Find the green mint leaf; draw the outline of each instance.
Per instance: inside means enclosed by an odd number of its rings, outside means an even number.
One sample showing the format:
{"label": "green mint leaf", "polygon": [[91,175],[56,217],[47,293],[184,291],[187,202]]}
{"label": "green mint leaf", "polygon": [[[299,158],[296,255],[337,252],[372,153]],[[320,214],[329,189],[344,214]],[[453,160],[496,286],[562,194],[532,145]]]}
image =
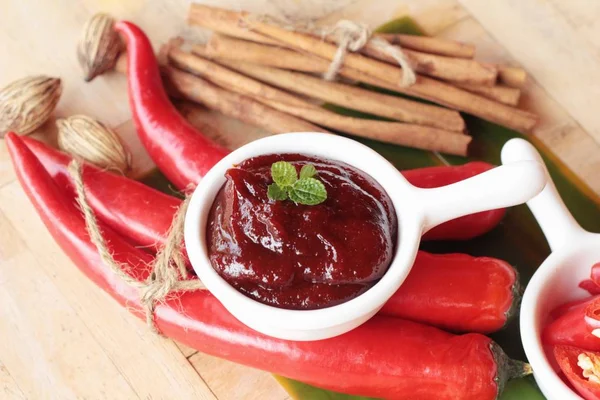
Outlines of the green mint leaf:
{"label": "green mint leaf", "polygon": [[307,164],[302,167],[299,175],[300,179],[309,178],[311,178],[317,175],[317,171],[313,164]]}
{"label": "green mint leaf", "polygon": [[321,203],[326,200],[327,196],[326,188],[322,182],[313,178],[305,178],[295,182],[289,191],[289,198],[297,204],[310,205],[316,205]]}
{"label": "green mint leaf", "polygon": [[286,190],[281,188],[281,187],[274,183],[269,185],[268,188],[267,194],[269,199],[271,200],[278,201],[278,200],[282,201],[287,199],[288,198],[288,194]]}
{"label": "green mint leaf", "polygon": [[298,180],[297,173],[295,167],[291,164],[285,161],[279,161],[272,164],[271,168],[271,172],[273,180],[280,188],[284,188],[292,185]]}

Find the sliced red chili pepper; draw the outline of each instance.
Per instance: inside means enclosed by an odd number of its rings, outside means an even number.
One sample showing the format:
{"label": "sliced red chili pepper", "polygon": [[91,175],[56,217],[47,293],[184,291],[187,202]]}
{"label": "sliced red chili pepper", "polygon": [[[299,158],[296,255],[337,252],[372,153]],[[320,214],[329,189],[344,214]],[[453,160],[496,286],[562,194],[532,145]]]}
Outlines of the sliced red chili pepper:
{"label": "sliced red chili pepper", "polygon": [[504,261],[487,257],[474,257],[462,254],[435,255],[420,251],[410,274],[400,288],[382,308],[381,313],[425,323],[457,332],[471,332],[490,333],[501,329],[516,310],[520,301],[520,291],[518,275],[514,268]]}
{"label": "sliced red chili pepper", "polygon": [[595,281],[591,279],[587,279],[580,282],[578,286],[583,289],[587,291],[592,295],[596,295],[600,294],[600,287],[599,285],[595,283]]}
{"label": "sliced red chili pepper", "polygon": [[600,352],[593,352],[571,346],[556,346],[553,351],[556,360],[567,380],[578,393],[587,400],[600,400]]}
{"label": "sliced red chili pepper", "polygon": [[[115,230],[142,246],[154,246],[163,240],[163,233],[167,231],[180,200],[162,193],[130,179],[87,165],[84,169],[84,179],[91,205],[99,216]],[[470,238],[489,231],[499,223],[505,213],[504,209],[483,212],[459,218],[441,225],[425,235],[424,239],[435,239],[458,240]],[[474,162],[459,166],[444,166],[415,169],[402,172],[409,182],[417,187],[426,188],[439,187],[463,180],[492,168],[491,164],[480,162]],[[72,157],[29,137],[22,137],[25,142],[61,186],[66,188],[72,184],[66,168]],[[195,155],[202,158],[204,154],[200,152]],[[137,204],[144,204],[144,208],[136,207]],[[88,174],[94,177],[88,180]],[[127,190],[127,197],[122,193]]]}
{"label": "sliced red chili pepper", "polygon": [[217,145],[200,133],[179,113],[170,101],[163,86],[157,61],[151,43],[139,27],[129,22],[121,21],[115,24],[115,30],[123,36],[127,45],[128,63],[127,71],[130,105],[139,137],[153,160],[161,171],[180,189],[184,189],[190,184],[197,184],[211,167],[228,154],[228,150]]}
{"label": "sliced red chili pepper", "polygon": [[584,301],[571,302],[560,306],[551,313],[557,318],[545,327],[542,335],[542,339],[545,344],[552,345],[567,345],[593,351],[600,351],[600,338],[592,333],[596,329],[600,328],[600,321],[598,321],[598,316],[600,308],[600,296],[596,296]]}
{"label": "sliced red chili pepper", "polygon": [[592,281],[593,281],[598,285],[600,286],[600,262],[595,264],[594,264],[591,269],[591,273],[590,277]]}
{"label": "sliced red chili pepper", "polygon": [[[497,209],[464,216],[445,223],[434,228],[424,235],[422,239],[429,240],[467,240],[485,234],[498,225],[505,215],[506,209]],[[420,188],[432,188],[444,186],[461,181],[484,172],[493,168],[493,165],[483,162],[472,162],[459,166],[441,166],[402,171],[404,177],[412,184]]]}
{"label": "sliced red chili pepper", "polygon": [[[250,329],[238,321],[207,291],[185,292],[156,306],[155,318],[158,329],[166,335],[203,352],[329,389],[353,394],[393,399],[494,399],[499,395],[506,380],[523,374],[525,367],[522,363],[509,360],[489,338],[479,334],[453,335],[432,327],[395,318],[376,316],[358,328],[346,334],[326,340],[307,342],[286,341],[265,336]],[[81,213],[54,182],[35,157],[15,134],[9,133],[5,137],[19,181],[55,240],[81,270],[118,301],[140,317],[141,310],[137,291],[118,278],[100,259],[95,247],[89,239]],[[129,263],[129,274],[143,280],[148,274],[149,255],[134,247],[108,228],[102,227],[111,252],[118,261]]]}

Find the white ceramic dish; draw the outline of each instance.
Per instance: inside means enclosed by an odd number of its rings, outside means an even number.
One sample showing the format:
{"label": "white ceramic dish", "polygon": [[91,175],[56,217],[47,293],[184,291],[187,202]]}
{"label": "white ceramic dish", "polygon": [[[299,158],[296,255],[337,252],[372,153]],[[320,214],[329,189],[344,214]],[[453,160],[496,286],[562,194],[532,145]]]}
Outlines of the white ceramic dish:
{"label": "white ceramic dish", "polygon": [[[373,150],[353,140],[334,135],[319,133],[291,133],[278,135],[255,141],[236,150],[215,165],[198,186],[192,196],[186,216],[184,229],[186,248],[193,267],[198,276],[217,299],[239,320],[250,327],[264,334],[288,340],[315,340],[328,338],[347,332],[371,318],[400,286],[412,267],[422,234],[433,227],[449,220],[471,213],[523,203],[541,191],[545,184],[544,167],[537,162],[526,161],[499,167],[480,175],[456,184],[436,189],[419,189],[409,184],[394,166]],[[342,304],[323,309],[303,311],[282,309],[260,303],[247,297],[228,284],[212,267],[207,253],[206,236],[207,218],[215,196],[225,182],[224,175],[227,169],[251,157],[274,153],[299,153],[344,162],[363,171],[379,182],[391,199],[398,217],[399,236],[394,259],[384,277],[374,286],[363,294]]]}
{"label": "white ceramic dish", "polygon": [[[592,265],[600,260],[600,235],[585,231],[576,222],[561,199],[549,176],[547,186],[540,194],[527,203],[541,227],[549,243],[552,253],[537,270],[527,286],[523,297],[520,314],[520,324],[521,336],[525,352],[534,372],[534,376],[542,392],[548,399],[565,400],[582,399],[562,381],[553,368],[554,363],[547,356],[541,341],[541,334],[550,312],[557,306],[569,301],[589,297],[589,293],[578,287],[579,282],[589,278]],[[502,163],[511,163],[527,160],[543,162],[537,150],[527,141],[520,139],[511,139],[502,149]]]}

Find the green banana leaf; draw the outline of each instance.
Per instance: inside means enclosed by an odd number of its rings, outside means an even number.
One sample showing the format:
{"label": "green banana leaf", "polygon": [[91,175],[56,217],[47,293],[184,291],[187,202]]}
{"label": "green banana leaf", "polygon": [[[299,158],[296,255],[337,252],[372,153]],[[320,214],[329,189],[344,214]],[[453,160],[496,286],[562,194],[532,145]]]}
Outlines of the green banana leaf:
{"label": "green banana leaf", "polygon": [[[447,164],[456,165],[475,160],[481,160],[500,165],[500,151],[504,143],[512,138],[524,138],[532,142],[541,153],[560,194],[578,222],[587,230],[600,232],[600,199],[540,142],[531,136],[526,136],[511,130],[469,115],[464,115],[468,129],[477,145],[470,158],[442,155],[435,153],[367,140],[359,140],[380,153],[400,169],[407,169]],[[526,285],[536,269],[551,252],[539,227],[527,207],[523,205],[509,210],[505,219],[498,227],[484,236],[465,242],[447,242],[423,243],[422,248],[428,251],[441,253],[462,252],[477,256],[490,256],[500,258],[509,262],[519,270],[522,285]],[[277,375],[277,379],[293,399],[328,400],[366,400],[367,398],[336,393],[318,388]],[[514,318],[512,322],[503,330],[490,336],[506,351],[511,358],[526,360],[520,338],[518,318]],[[502,400],[531,400],[544,399],[531,376],[510,381],[500,398]],[[378,29],[379,32],[394,33],[421,34],[421,30],[414,21],[408,18],[403,18],[389,22]],[[377,118],[354,111],[328,104],[327,108],[340,113],[357,117]],[[400,96],[400,94],[370,87],[372,89]]]}
{"label": "green banana leaf", "polygon": [[[481,160],[500,165],[500,150],[507,140],[518,137],[530,140],[541,153],[558,190],[577,221],[586,229],[595,232],[600,232],[600,199],[540,142],[532,136],[526,136],[511,130],[469,115],[463,115],[468,129],[476,144],[469,158],[450,156],[363,139],[355,138],[377,151],[401,170],[440,165],[456,165],[476,160]],[[551,252],[539,227],[527,207],[523,205],[510,209],[502,223],[488,234],[466,242],[431,242],[421,244],[424,250],[440,253],[462,252],[477,256],[490,256],[506,260],[519,270],[522,285],[526,285],[537,268]],[[369,400],[369,398],[336,393],[276,375],[277,380],[294,399],[303,400]],[[490,336],[505,350],[512,359],[526,360],[520,338],[518,318],[514,318],[505,329]],[[533,400],[544,399],[531,376],[508,382],[500,400]],[[408,18],[401,18],[383,25],[378,31],[389,33],[405,33],[419,35],[421,31],[415,22]],[[172,194],[177,193],[163,176],[154,175],[146,178],[143,182]],[[381,119],[377,117],[332,105],[325,107],[341,114],[364,118]],[[367,85],[361,85],[367,88],[399,96],[403,95]]]}

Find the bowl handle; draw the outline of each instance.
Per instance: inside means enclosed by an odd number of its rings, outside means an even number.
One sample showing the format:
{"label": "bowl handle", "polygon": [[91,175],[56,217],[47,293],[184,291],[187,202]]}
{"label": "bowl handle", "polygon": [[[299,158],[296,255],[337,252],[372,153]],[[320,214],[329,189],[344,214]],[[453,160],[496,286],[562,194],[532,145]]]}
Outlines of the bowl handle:
{"label": "bowl handle", "polygon": [[[577,240],[576,236],[588,234],[575,220],[562,200],[554,184],[545,167],[543,168],[547,177],[547,184],[545,188],[542,192],[527,203],[530,209],[534,215],[546,238],[552,251],[554,251],[565,245],[568,241],[572,242]],[[525,160],[534,160],[543,164],[543,160],[534,146],[524,139],[515,138],[510,140],[503,146],[501,156],[503,164],[512,163]]]}
{"label": "bowl handle", "polygon": [[546,177],[544,166],[536,161],[520,161],[498,167],[460,182],[439,188],[427,189],[416,189],[417,200],[423,208],[425,214],[424,219],[423,233],[444,222],[466,215],[494,209],[508,207],[524,203],[539,193],[545,187]]}

